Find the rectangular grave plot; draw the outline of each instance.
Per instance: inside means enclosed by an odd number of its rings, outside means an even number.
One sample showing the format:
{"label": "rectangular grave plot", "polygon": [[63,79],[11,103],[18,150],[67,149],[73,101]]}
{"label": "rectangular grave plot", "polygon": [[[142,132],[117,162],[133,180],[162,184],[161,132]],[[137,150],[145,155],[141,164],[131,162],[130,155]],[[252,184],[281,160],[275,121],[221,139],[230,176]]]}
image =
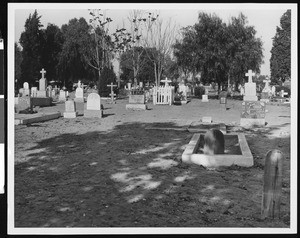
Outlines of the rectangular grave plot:
{"label": "rectangular grave plot", "polygon": [[[249,167],[253,166],[253,157],[247,143],[245,136],[241,133],[226,135],[224,135],[225,139],[225,154],[210,155],[202,154],[198,154],[197,152],[202,145],[203,148],[204,140],[200,138],[205,136],[199,133],[195,133],[189,143],[186,147],[182,155],[182,161],[190,164],[192,163],[206,167],[212,167],[229,166],[236,165],[244,167]],[[231,150],[227,148],[232,147]],[[227,139],[230,142],[226,142]]]}
{"label": "rectangular grave plot", "polygon": [[[225,144],[225,154],[232,155],[242,155],[242,154],[239,143],[238,135],[236,135],[226,134],[225,136],[224,134]],[[201,134],[199,140],[199,146],[196,152],[198,154],[203,154],[202,150],[204,146],[204,134]]]}

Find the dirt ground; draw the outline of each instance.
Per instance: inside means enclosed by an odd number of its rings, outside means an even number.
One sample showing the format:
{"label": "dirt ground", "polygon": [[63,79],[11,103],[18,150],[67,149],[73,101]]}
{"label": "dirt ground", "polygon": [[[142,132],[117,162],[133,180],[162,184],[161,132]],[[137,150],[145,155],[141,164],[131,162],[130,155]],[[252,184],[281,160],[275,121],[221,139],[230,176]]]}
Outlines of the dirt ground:
{"label": "dirt ground", "polygon": [[[15,227],[244,227],[275,227],[286,228],[290,226],[290,106],[267,105],[266,128],[242,130],[239,126],[241,107],[241,101],[228,100],[228,110],[215,99],[205,103],[198,99],[193,99],[190,103],[180,106],[154,105],[149,102],[147,111],[126,111],[125,106],[129,99],[121,99],[115,104],[110,104],[104,100],[100,101],[104,106],[104,117],[100,119],[90,119],[80,116],[75,119],[66,119],[62,117],[54,120],[28,125],[15,125],[15,185],[14,189],[15,203]],[[227,126],[228,133],[235,131],[243,131],[254,158],[254,166],[249,168],[234,166],[212,170],[196,165],[189,165],[181,162],[181,155],[193,134],[187,131],[173,130],[155,130],[148,127],[182,128],[195,121],[199,121],[205,116],[211,116],[214,122],[224,122]],[[272,149],[280,149],[284,154],[283,184],[281,202],[281,218],[273,220],[269,219],[262,220],[260,216],[265,154]],[[64,103],[51,107],[38,109],[41,111],[64,111]]]}

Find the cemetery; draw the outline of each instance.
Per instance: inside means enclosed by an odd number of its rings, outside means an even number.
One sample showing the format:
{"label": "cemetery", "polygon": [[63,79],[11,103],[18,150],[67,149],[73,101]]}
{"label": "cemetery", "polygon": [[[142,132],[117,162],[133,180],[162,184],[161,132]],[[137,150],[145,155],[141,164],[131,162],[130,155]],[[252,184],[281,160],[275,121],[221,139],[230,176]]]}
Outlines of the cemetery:
{"label": "cemetery", "polygon": [[[14,180],[14,227],[21,228],[212,228],[251,228],[255,234],[261,228],[290,228],[293,215],[291,208],[292,160],[296,159],[292,154],[293,122],[292,118],[296,96],[291,91],[291,82],[288,62],[282,67],[275,55],[282,50],[272,50],[271,76],[261,74],[260,68],[263,63],[263,41],[256,37],[254,28],[246,26],[247,18],[242,14],[225,23],[215,15],[199,12],[195,25],[180,28],[180,38],[176,39],[172,20],[164,30],[163,24],[155,19],[160,16],[150,12],[138,11],[128,17],[129,25],[110,31],[109,23],[113,20],[105,15],[102,9],[89,9],[89,24],[84,18],[71,20],[61,28],[51,25],[52,29],[40,29],[43,41],[31,45],[37,45],[41,51],[29,59],[26,52],[31,52],[26,40],[33,38],[27,29],[36,29],[30,25],[40,22],[36,10],[21,36],[20,63],[14,90],[14,120],[10,121],[14,129],[13,146]],[[54,47],[45,47],[52,42]],[[278,43],[273,46],[287,45]],[[283,37],[274,37],[274,41]]]}
{"label": "cemetery", "polygon": [[[53,106],[37,107],[36,113],[30,114],[15,113],[15,136],[16,190],[16,226],[58,227],[62,226],[103,227],[251,227],[289,227],[290,113],[290,107],[282,104],[273,105],[264,101],[255,101],[255,93],[246,86],[244,100],[237,100],[229,97],[227,92],[203,101],[203,97],[189,96],[189,103],[176,106],[174,88],[167,84],[153,90],[150,99],[146,100],[143,90],[132,89],[128,97],[120,98],[116,95],[110,100],[105,100],[95,91],[83,92],[79,86],[74,92],[65,92],[66,98],[61,100],[58,93]],[[267,152],[279,149],[278,153],[282,153],[282,177],[280,218],[271,219],[268,214],[267,198],[262,201],[263,196],[268,196],[269,192],[263,193],[263,184]],[[215,154],[205,154],[205,136],[213,130],[219,131],[223,136],[223,152]],[[166,97],[158,89],[166,87],[168,91]]]}

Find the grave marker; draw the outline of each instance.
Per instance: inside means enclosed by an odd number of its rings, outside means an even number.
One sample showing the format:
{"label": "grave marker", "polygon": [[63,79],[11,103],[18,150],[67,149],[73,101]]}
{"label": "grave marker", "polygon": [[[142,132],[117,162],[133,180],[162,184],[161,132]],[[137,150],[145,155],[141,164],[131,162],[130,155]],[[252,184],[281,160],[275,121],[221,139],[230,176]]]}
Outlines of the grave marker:
{"label": "grave marker", "polygon": [[265,126],[265,102],[256,101],[244,101],[246,102],[242,102],[242,110],[241,115],[240,126],[245,127],[250,127],[255,125],[260,126]]}
{"label": "grave marker", "polygon": [[212,123],[212,117],[202,117],[202,122],[205,123]]}
{"label": "grave marker", "polygon": [[165,80],[161,80],[161,82],[165,84],[164,86],[166,87],[170,85],[168,84],[172,82],[172,80],[168,80],[167,77]]}
{"label": "grave marker", "polygon": [[261,211],[262,219],[269,217],[273,219],[280,217],[280,206],[281,198],[282,180],[283,154],[280,150],[272,150],[267,153],[265,160],[264,174],[263,195],[262,206]]}
{"label": "grave marker", "polygon": [[29,96],[30,95],[30,91],[28,82],[24,82],[23,85],[23,92],[22,96]]}
{"label": "grave marker", "polygon": [[85,110],[84,111],[84,117],[91,118],[97,117],[98,118],[102,118],[103,114],[103,108],[102,110],[101,100],[99,94],[95,93],[90,93],[87,98],[87,105]]}
{"label": "grave marker", "polygon": [[65,111],[63,115],[64,115],[64,118],[76,118],[77,116],[76,108],[75,103],[73,100],[67,100],[65,103]]}
{"label": "grave marker", "polygon": [[114,98],[114,96],[116,96],[116,94],[114,94],[113,88],[116,87],[117,87],[117,85],[113,85],[113,83],[112,83],[109,85],[106,86],[111,88],[111,93],[109,94],[111,97],[111,103],[115,103]]}
{"label": "grave marker", "polygon": [[202,97],[202,102],[208,102],[209,100],[208,99],[208,95],[203,94]]}
{"label": "grave marker", "polygon": [[46,72],[43,68],[40,72],[42,74],[42,78],[39,81],[39,90],[37,92],[37,97],[47,97],[46,92],[47,82],[45,77],[44,79],[44,76]]}
{"label": "grave marker", "polygon": [[252,71],[253,70],[248,70],[248,73],[245,74],[249,79],[248,83],[245,83],[245,94],[243,100],[246,101],[257,101],[256,90],[256,83],[253,83],[252,80],[252,76],[256,76],[255,75]]}

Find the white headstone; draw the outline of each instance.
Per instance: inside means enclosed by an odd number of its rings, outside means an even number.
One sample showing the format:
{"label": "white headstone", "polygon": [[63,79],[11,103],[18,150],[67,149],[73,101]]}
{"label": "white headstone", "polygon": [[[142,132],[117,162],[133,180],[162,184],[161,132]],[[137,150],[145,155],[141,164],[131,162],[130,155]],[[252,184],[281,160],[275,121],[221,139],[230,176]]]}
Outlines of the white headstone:
{"label": "white headstone", "polygon": [[77,114],[76,110],[75,103],[73,100],[69,100],[65,102],[65,107],[64,118],[76,118]]}
{"label": "white headstone", "polygon": [[59,99],[61,101],[65,101],[66,99],[66,92],[64,90],[60,90]]}
{"label": "white headstone", "polygon": [[202,102],[208,102],[209,100],[208,99],[208,95],[202,95]]}
{"label": "white headstone", "polygon": [[38,92],[37,87],[32,87],[31,90],[31,97],[37,97],[37,90]]}
{"label": "white headstone", "polygon": [[24,82],[23,85],[23,96],[29,96],[30,93],[29,86],[28,82]]}
{"label": "white headstone", "polygon": [[100,96],[96,93],[90,93],[87,98],[87,110],[101,110],[101,103]]}
{"label": "white headstone", "polygon": [[45,91],[47,86],[46,78],[44,78],[44,76],[46,72],[43,68],[42,71],[39,72],[42,74],[42,77],[39,81],[39,91]]}
{"label": "white headstone", "polygon": [[127,83],[127,89],[130,90],[131,90],[131,83]]}
{"label": "white headstone", "polygon": [[251,71],[253,70],[248,70],[248,73],[245,74],[249,79],[248,83],[245,83],[245,94],[243,100],[246,101],[257,101],[256,90],[256,83],[253,83],[252,80],[252,76],[256,75]]}
{"label": "white headstone", "polygon": [[271,89],[272,95],[273,96],[277,95],[276,94],[276,87],[274,86],[273,85]]}
{"label": "white headstone", "polygon": [[267,76],[266,80],[264,80],[262,81],[266,84],[265,85],[262,91],[263,92],[271,93],[271,88],[269,84],[271,82],[270,78],[269,80]]}
{"label": "white headstone", "polygon": [[212,117],[202,117],[202,122],[205,123],[211,123],[212,121]]}
{"label": "white headstone", "polygon": [[75,97],[81,99],[84,97],[83,90],[83,88],[79,87],[77,87],[75,93]]}

